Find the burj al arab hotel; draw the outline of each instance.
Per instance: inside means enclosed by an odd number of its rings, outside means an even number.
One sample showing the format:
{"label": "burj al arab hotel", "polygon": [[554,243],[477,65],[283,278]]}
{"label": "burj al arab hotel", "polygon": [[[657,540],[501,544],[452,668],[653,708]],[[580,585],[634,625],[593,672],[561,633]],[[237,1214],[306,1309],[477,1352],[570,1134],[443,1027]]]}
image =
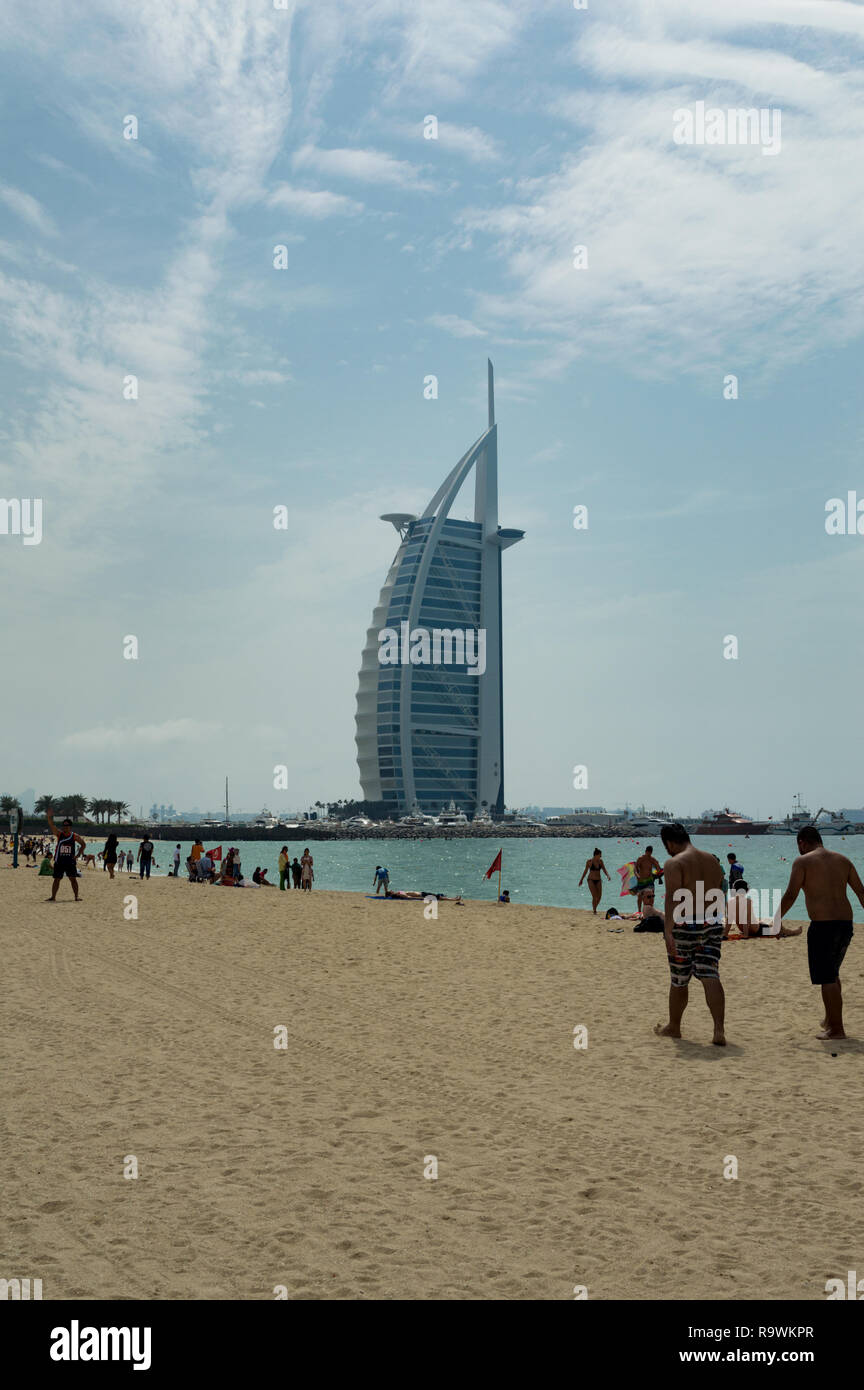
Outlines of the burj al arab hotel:
{"label": "burj al arab hotel", "polygon": [[[501,552],[523,538],[524,532],[498,526],[497,457],[493,367],[488,363],[488,426],[444,480],[420,517],[399,512],[382,516],[399,532],[400,543],[374,610],[362,657],[357,699],[356,742],[363,798],[385,804],[393,816],[419,811],[436,815],[452,801],[469,816],[501,813],[504,808],[502,689]],[[450,508],[474,469],[474,521],[450,519]],[[383,660],[385,648],[391,651],[402,635],[401,655]],[[477,661],[477,652],[485,643],[485,662]]]}

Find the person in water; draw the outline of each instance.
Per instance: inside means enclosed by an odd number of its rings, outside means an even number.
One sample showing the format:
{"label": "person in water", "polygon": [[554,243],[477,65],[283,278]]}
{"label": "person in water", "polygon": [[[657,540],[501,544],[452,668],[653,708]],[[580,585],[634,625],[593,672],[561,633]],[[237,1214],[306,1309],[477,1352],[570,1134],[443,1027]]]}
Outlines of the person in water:
{"label": "person in water", "polygon": [[788,885],[781,900],[780,917],[786,916],[802,889],[810,921],[807,936],[808,960],[811,983],[820,986],[825,1012],[818,1038],[824,1040],[844,1039],[842,991],[839,971],[853,936],[852,910],[847,897],[847,888],[851,889],[864,908],[864,886],[855,867],[849,859],[824,847],[819,831],[813,826],[804,826],[797,834],[799,853],[793,864]]}
{"label": "person in water", "polygon": [[602,853],[599,848],[595,848],[591,857],[587,860],[578,886],[581,886],[587,874],[589,891],[592,899],[592,912],[596,914],[602,895],[602,883],[601,870],[610,879],[603,860]]}

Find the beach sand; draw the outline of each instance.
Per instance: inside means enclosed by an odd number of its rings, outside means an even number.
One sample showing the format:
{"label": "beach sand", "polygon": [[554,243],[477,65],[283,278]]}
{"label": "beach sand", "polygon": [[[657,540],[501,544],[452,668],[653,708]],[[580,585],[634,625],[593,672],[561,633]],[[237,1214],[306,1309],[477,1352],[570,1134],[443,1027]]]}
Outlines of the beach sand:
{"label": "beach sand", "polygon": [[[85,871],[77,907],[65,882],[55,906],[44,903],[51,880],[0,861],[4,987],[3,1277],[42,1278],[44,1298],[272,1299],[278,1285],[293,1299],[570,1299],[579,1285],[594,1299],[824,1299],[826,1280],[864,1269],[861,1156],[864,1151],[864,960],[860,928],[844,964],[849,1042],[818,1043],[819,992],[809,984],[804,938],[724,946],[729,1048],[715,1049],[700,986],[692,987],[683,1043],[657,1039],[651,1028],[664,1015],[668,976],[662,937],[616,933],[586,912],[514,905],[441,903],[438,920],[426,920],[421,903],[377,902],[346,893],[219,889]],[[124,897],[138,897],[139,920],[124,920]],[[573,1048],[575,1025],[588,1028],[587,1050]],[[738,1158],[738,1180],[723,1179],[728,1155]],[[273,1048],[278,1025],[287,1029],[287,1050]],[[131,1154],[138,1160],[138,1179],[123,1179]],[[438,1179],[423,1178],[431,1155],[437,1159]]]}

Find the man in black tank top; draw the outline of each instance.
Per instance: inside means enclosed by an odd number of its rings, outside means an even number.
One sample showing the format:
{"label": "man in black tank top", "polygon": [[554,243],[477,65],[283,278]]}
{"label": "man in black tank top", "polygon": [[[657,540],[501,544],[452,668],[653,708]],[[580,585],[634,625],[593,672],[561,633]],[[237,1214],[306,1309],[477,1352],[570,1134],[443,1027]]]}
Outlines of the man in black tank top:
{"label": "man in black tank top", "polygon": [[86,841],[74,831],[71,822],[67,817],[58,831],[54,822],[52,808],[47,807],[46,814],[50,829],[56,840],[54,855],[53,882],[51,895],[48,901],[55,902],[58,889],[64,876],[68,877],[71,883],[75,901],[79,900],[77,865],[77,845],[81,845],[81,854],[86,847]]}

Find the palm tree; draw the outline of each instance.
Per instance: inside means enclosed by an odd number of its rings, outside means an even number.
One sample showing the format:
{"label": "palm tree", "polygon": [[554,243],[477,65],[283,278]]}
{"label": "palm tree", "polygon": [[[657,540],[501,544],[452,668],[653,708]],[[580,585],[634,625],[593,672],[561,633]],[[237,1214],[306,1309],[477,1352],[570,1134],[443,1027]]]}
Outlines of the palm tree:
{"label": "palm tree", "polygon": [[69,794],[61,797],[60,808],[62,814],[73,822],[81,819],[88,804],[88,797],[83,794]]}
{"label": "palm tree", "polygon": [[34,810],[36,814],[44,814],[49,807],[53,809],[55,799],[52,795],[47,794],[40,797],[35,803]]}
{"label": "palm tree", "polygon": [[110,803],[109,803],[113,811],[116,815],[118,823],[124,816],[128,816],[129,812],[129,808],[127,803],[123,801],[115,801]]}
{"label": "palm tree", "polygon": [[3,795],[0,799],[0,810],[3,814],[7,814],[16,809],[20,809],[18,801],[16,797],[8,795]]}

